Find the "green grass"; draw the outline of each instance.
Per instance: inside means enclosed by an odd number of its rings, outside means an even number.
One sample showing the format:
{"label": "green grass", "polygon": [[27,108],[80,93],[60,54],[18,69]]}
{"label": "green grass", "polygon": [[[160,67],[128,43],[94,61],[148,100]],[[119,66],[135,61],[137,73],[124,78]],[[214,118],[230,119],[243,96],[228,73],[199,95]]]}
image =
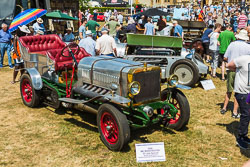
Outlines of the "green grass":
{"label": "green grass", "polygon": [[[223,102],[226,89],[226,83],[213,78],[216,88],[215,90],[205,91],[199,86],[191,90],[184,91],[189,101],[191,109],[191,115],[189,124],[185,130],[179,131],[154,127],[132,131],[131,135],[131,139],[129,143],[122,152],[113,152],[108,150],[100,140],[97,128],[95,116],[90,114],[74,110],[64,111],[56,111],[48,107],[43,107],[34,109],[24,106],[20,97],[19,88],[19,82],[13,85],[9,83],[12,78],[12,70],[5,68],[0,70],[1,79],[0,84],[0,166],[16,166],[20,167],[33,166],[119,166],[155,166],[159,167],[172,166],[184,167],[195,166],[209,166],[207,167],[230,166],[234,167],[241,166],[250,157],[248,152],[241,151],[235,144],[235,135],[237,132],[238,120],[232,119],[229,111],[224,116],[219,113],[221,103]],[[166,155],[166,162],[142,163],[136,163],[135,148],[135,143],[145,143],[148,142],[164,142]],[[228,158],[221,161],[220,157]]]}

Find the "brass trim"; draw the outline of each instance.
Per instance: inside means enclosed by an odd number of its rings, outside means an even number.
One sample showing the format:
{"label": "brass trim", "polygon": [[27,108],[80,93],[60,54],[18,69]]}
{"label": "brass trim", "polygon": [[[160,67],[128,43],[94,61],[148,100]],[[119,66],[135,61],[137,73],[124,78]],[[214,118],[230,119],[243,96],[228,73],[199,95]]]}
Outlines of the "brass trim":
{"label": "brass trim", "polygon": [[[138,81],[135,81],[131,82],[128,86],[129,93],[134,96],[138,95],[140,93],[141,87],[140,83]],[[139,88],[138,92],[136,94],[132,94],[131,89],[131,88],[133,85],[134,84],[138,84]]]}

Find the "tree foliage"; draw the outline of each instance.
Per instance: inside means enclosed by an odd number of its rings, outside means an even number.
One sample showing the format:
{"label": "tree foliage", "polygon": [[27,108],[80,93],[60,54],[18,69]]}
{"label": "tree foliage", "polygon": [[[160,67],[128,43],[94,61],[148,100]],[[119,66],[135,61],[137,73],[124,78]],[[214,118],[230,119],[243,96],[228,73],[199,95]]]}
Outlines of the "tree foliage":
{"label": "tree foliage", "polygon": [[91,0],[79,0],[79,5],[80,9],[88,7],[88,2]]}

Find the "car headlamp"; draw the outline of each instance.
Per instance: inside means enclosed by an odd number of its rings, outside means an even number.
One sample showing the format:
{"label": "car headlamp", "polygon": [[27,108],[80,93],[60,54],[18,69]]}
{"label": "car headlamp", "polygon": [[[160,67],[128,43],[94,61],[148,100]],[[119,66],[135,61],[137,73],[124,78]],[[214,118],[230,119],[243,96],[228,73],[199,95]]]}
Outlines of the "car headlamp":
{"label": "car headlamp", "polygon": [[134,96],[139,94],[140,92],[141,87],[139,82],[135,81],[134,81],[130,83],[129,86],[129,92]]}
{"label": "car headlamp", "polygon": [[178,77],[176,74],[172,74],[169,78],[168,80],[168,84],[171,86],[175,86],[178,85],[179,78]]}

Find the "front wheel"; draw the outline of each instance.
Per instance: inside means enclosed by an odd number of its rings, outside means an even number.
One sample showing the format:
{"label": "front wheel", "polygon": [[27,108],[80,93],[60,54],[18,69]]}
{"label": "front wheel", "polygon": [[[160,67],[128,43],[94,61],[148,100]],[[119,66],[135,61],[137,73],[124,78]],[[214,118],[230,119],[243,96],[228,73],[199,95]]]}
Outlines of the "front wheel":
{"label": "front wheel", "polygon": [[126,143],[127,144],[130,138],[130,130],[128,122],[126,116],[120,112],[117,108],[112,105],[108,104],[103,104],[99,107],[97,117],[97,122],[98,128],[102,142],[111,150],[114,151],[120,151],[123,147]]}
{"label": "front wheel", "polygon": [[[189,103],[186,97],[181,91],[177,90],[174,89],[172,93],[171,99],[169,99],[169,103],[173,104],[178,111],[178,112],[175,119],[171,119],[168,123],[168,127],[177,130],[179,130],[186,126],[188,124],[190,116],[190,108]],[[166,89],[162,91],[161,96],[161,100],[164,101],[168,100],[168,98],[171,92],[170,91],[172,90]]]}
{"label": "front wheel", "polygon": [[20,90],[22,99],[24,104],[29,107],[33,108],[38,106],[40,101],[40,92],[34,89],[33,84],[32,86],[32,81],[29,75],[27,74],[23,74],[20,81]]}

